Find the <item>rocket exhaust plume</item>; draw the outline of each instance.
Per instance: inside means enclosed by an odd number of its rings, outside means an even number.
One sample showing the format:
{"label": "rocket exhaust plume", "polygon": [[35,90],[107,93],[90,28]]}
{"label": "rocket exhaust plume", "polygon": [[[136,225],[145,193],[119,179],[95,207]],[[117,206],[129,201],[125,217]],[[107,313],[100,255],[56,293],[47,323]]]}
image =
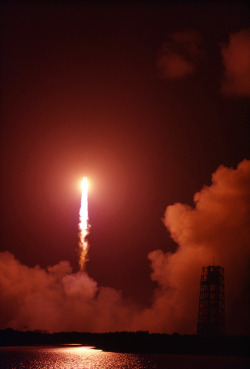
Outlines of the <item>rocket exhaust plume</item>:
{"label": "rocket exhaust plume", "polygon": [[88,181],[87,177],[83,177],[82,182],[82,188],[81,205],[79,215],[79,236],[80,258],[79,262],[80,268],[80,270],[83,271],[85,270],[85,264],[88,259],[87,260],[88,246],[88,242],[86,238],[89,233],[88,212]]}

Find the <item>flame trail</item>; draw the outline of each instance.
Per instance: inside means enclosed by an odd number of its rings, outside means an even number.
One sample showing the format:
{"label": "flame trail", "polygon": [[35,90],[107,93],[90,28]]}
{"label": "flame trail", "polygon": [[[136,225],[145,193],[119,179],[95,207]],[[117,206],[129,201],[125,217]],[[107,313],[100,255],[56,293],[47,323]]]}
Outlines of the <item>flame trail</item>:
{"label": "flame trail", "polygon": [[83,272],[85,268],[85,264],[88,259],[87,258],[88,246],[88,242],[86,238],[89,233],[88,212],[88,181],[87,177],[83,177],[82,182],[82,188],[81,205],[79,215],[79,240],[80,254],[80,258],[79,263],[81,272],[82,270]]}

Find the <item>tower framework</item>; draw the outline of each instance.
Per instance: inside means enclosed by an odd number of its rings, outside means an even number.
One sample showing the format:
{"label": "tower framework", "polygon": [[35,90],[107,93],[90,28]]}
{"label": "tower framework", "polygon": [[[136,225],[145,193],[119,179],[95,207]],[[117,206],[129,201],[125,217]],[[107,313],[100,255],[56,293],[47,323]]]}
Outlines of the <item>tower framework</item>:
{"label": "tower framework", "polygon": [[201,336],[221,336],[225,334],[225,307],[224,284],[224,268],[217,266],[202,267],[200,286],[199,311],[198,316],[198,320],[197,333]]}

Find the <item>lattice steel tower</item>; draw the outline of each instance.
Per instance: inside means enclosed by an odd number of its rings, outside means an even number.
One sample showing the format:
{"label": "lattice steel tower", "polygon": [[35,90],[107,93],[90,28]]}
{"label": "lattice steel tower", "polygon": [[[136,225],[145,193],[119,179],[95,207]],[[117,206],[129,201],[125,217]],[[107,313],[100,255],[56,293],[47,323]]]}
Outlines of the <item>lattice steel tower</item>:
{"label": "lattice steel tower", "polygon": [[225,334],[225,309],[224,286],[224,268],[217,266],[209,266],[207,267],[203,267],[202,270],[200,285],[199,311],[198,316],[198,320],[197,333],[202,336],[221,336]]}

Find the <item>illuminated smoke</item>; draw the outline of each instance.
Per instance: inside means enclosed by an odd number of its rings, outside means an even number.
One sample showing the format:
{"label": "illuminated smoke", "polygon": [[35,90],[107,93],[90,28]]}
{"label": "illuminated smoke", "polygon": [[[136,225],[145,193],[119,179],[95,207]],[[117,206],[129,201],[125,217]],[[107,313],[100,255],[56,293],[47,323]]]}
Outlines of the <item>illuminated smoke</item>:
{"label": "illuminated smoke", "polygon": [[80,254],[80,258],[79,263],[81,272],[82,270],[84,272],[86,260],[87,262],[88,244],[87,237],[89,233],[88,212],[88,180],[85,176],[82,180],[82,188],[81,205],[79,215],[79,240]]}
{"label": "illuminated smoke", "polygon": [[170,34],[166,41],[162,45],[157,57],[156,64],[157,69],[159,70],[160,76],[163,79],[180,79],[194,73],[197,63],[202,55],[200,47],[201,40],[201,36],[198,32],[187,30],[177,32]]}
{"label": "illuminated smoke", "polygon": [[[147,330],[151,332],[166,333],[194,334],[196,329],[200,288],[200,275],[202,266],[210,265],[215,256],[215,263],[221,264],[225,269],[226,321],[226,334],[250,334],[249,268],[250,254],[250,160],[243,160],[236,169],[220,166],[212,176],[211,184],[204,187],[194,195],[194,206],[177,203],[167,206],[164,222],[172,237],[178,245],[175,252],[160,250],[151,251],[148,256],[152,267],[151,279],[157,284],[151,307],[142,308],[132,301],[124,298],[121,292],[109,287],[101,286],[86,273],[72,273],[72,269],[68,261],[62,261],[45,269],[38,266],[30,267],[24,265],[8,252],[0,252],[0,301],[5,302],[0,305],[0,329],[11,328],[21,330],[47,330],[51,332],[62,331],[81,331],[98,332]],[[87,191],[83,191],[80,222],[82,255],[81,264],[84,269],[88,245],[85,239],[89,229],[87,205]],[[126,277],[130,277],[129,271]]]}
{"label": "illuminated smoke", "polygon": [[229,96],[250,96],[250,28],[230,34],[229,42],[221,45],[221,52],[223,60],[225,70],[222,82],[222,93]]}
{"label": "illuminated smoke", "polygon": [[203,266],[211,265],[214,257],[216,265],[222,265],[225,270],[226,322],[226,334],[237,334],[250,333],[250,301],[249,296],[250,276],[249,272],[250,256],[250,160],[243,160],[236,169],[226,167],[222,165],[213,173],[211,184],[204,187],[194,195],[194,203],[192,207],[186,204],[176,203],[167,207],[164,218],[164,222],[169,231],[171,236],[178,245],[175,252],[156,250],[152,251],[148,256],[152,264],[152,270],[151,279],[158,284],[153,305],[140,314],[141,323],[139,326],[141,330],[149,330],[154,332],[183,333],[193,334],[196,330],[197,322],[200,285],[200,273]]}

